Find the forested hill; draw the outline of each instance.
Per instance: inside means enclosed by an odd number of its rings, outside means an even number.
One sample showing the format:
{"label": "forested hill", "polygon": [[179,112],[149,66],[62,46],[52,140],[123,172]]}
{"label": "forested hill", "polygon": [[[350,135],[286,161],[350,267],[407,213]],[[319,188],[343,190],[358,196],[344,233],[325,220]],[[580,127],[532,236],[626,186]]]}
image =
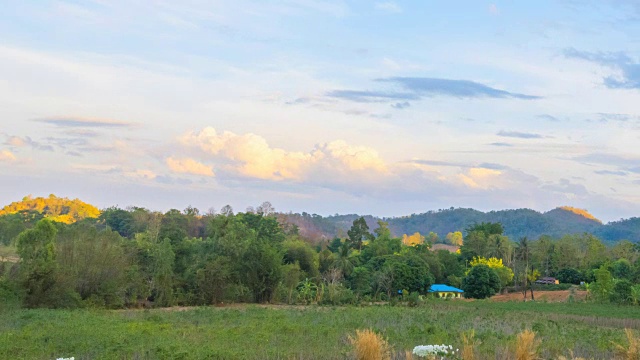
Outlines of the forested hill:
{"label": "forested hill", "polygon": [[[484,212],[472,209],[454,208],[394,218],[379,218],[372,216],[364,216],[371,230],[376,228],[378,219],[388,222],[394,236],[400,236],[417,232],[424,234],[432,232],[437,233],[442,239],[450,232],[463,231],[471,224],[485,222],[499,222],[503,224],[506,235],[515,240],[525,236],[531,239],[536,239],[543,235],[548,235],[557,239],[567,234],[590,233],[608,242],[615,242],[624,239],[640,243],[640,218],[633,218],[604,224],[584,210],[568,207],[560,207],[544,213],[528,209],[521,209]],[[287,221],[298,226],[302,235],[312,239],[331,238],[335,236],[344,236],[352,223],[360,215],[338,215],[325,217],[303,213],[304,214],[284,214],[280,215]]]}
{"label": "forested hill", "polygon": [[20,214],[30,214],[34,216],[46,217],[53,221],[69,224],[88,218],[97,218],[100,214],[99,209],[78,199],[72,199],[57,197],[53,194],[48,197],[33,197],[30,195],[25,197],[20,201],[9,204],[0,209],[0,216]]}

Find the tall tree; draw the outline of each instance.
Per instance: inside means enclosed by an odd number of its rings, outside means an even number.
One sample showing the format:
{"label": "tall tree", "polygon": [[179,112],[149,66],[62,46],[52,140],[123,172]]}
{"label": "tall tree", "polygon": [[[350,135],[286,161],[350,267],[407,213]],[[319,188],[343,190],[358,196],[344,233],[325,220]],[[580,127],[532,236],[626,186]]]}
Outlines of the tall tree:
{"label": "tall tree", "polygon": [[364,217],[360,217],[354,221],[352,227],[347,231],[348,237],[348,241],[352,248],[360,250],[362,249],[363,242],[366,240],[371,240],[373,235],[369,232],[369,228]]}
{"label": "tall tree", "polygon": [[50,302],[52,296],[51,292],[56,284],[56,272],[57,268],[56,257],[56,250],[54,244],[57,230],[51,221],[44,219],[39,221],[33,229],[26,230],[19,235],[17,241],[17,251],[21,259],[21,283],[26,292],[25,303],[27,307],[48,306],[52,305]]}

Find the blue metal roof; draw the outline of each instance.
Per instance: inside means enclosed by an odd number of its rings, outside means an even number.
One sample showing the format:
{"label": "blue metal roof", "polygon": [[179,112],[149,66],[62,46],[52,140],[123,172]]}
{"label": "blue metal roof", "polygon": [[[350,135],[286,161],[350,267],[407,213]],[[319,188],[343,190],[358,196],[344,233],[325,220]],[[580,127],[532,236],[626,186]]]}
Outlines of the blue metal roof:
{"label": "blue metal roof", "polygon": [[429,292],[454,292],[463,293],[464,291],[460,289],[450,286],[442,284],[433,284],[428,291]]}

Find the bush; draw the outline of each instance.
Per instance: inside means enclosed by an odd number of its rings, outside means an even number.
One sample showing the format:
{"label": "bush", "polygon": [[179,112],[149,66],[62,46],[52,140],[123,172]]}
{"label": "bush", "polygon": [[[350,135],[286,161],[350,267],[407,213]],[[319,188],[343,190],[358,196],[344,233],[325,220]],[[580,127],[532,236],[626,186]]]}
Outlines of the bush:
{"label": "bush", "polygon": [[463,279],[462,288],[465,292],[465,297],[469,298],[484,299],[493,296],[500,289],[501,285],[500,280],[496,273],[492,269],[485,265],[475,265],[470,271],[467,276]]}
{"label": "bush", "polygon": [[424,302],[423,301],[420,296],[420,294],[416,292],[413,292],[406,296],[407,301],[407,305],[411,307],[415,307],[420,305]]}
{"label": "bush", "polygon": [[354,353],[356,360],[387,360],[391,358],[390,352],[390,348],[386,340],[371,330],[356,330],[356,334],[355,337],[349,337],[349,340],[353,346]]}
{"label": "bush", "polygon": [[323,305],[339,305],[356,304],[357,298],[351,289],[345,288],[344,286],[340,285],[329,284],[324,287],[324,291],[321,300],[318,302]]}
{"label": "bush", "polygon": [[615,283],[612,292],[610,296],[610,300],[615,303],[623,304],[624,303],[630,303],[632,299],[632,283],[627,280],[620,280]]}
{"label": "bush", "polygon": [[20,294],[18,289],[16,288],[15,284],[3,279],[0,279],[0,312],[19,308],[22,301],[22,298]]}

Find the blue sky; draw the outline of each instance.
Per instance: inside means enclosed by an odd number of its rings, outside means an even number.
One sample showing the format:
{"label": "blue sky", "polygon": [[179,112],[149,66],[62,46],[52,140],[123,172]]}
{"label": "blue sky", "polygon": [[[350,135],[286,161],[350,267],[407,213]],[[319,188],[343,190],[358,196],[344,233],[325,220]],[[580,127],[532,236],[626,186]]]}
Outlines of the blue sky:
{"label": "blue sky", "polygon": [[0,2],[0,203],[15,201],[27,194],[78,197],[101,206],[144,206],[158,211],[192,205],[204,210],[230,204],[238,210],[270,200],[278,210],[325,214],[358,213],[393,216],[451,207],[472,207],[484,210],[526,207],[544,211],[564,204],[587,209],[605,221],[640,215],[640,5],[632,0],[584,1],[563,0],[530,2],[502,1],[349,1],[310,0],[254,1],[77,1]]}

